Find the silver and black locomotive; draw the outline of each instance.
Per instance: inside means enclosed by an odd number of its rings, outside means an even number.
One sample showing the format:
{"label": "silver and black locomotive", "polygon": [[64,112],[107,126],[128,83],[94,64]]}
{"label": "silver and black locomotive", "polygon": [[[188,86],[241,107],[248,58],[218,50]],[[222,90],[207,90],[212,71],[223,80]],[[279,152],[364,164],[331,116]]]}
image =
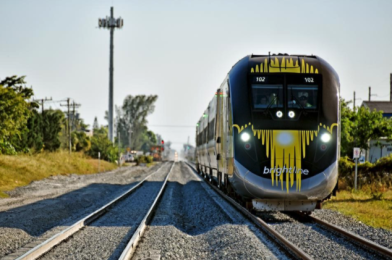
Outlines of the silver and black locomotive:
{"label": "silver and black locomotive", "polygon": [[303,211],[309,212],[320,206],[322,201],[330,197],[337,188],[340,130],[339,91],[340,87],[338,75],[328,63],[319,57],[303,55],[276,54],[271,55],[248,55],[234,65],[220,86],[197,124],[196,135],[196,144],[197,170],[207,178],[228,192],[232,192],[256,210]]}

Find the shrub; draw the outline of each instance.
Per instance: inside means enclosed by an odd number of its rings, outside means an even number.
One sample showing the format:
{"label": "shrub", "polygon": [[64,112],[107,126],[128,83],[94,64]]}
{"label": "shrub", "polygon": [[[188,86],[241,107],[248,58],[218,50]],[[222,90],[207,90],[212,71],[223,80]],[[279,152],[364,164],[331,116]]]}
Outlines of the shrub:
{"label": "shrub", "polygon": [[89,155],[95,158],[98,158],[98,153],[102,154],[101,155],[101,159],[111,162],[115,162],[118,158],[118,148],[108,139],[107,134],[107,129],[102,127],[102,128],[94,130],[94,134],[92,138],[91,139],[91,147],[87,152]]}
{"label": "shrub", "polygon": [[139,158],[138,162],[139,160],[139,163],[147,163],[146,160],[146,156],[142,155],[139,155],[138,160]]}
{"label": "shrub", "polygon": [[17,153],[14,147],[9,142],[5,141],[4,142],[0,141],[0,154],[9,155],[16,155]]}
{"label": "shrub", "polygon": [[147,164],[148,163],[152,163],[153,161],[153,156],[145,156]]}
{"label": "shrub", "polygon": [[[381,193],[392,187],[392,155],[382,158],[375,163],[366,162],[362,164],[358,164],[358,187],[371,193],[373,198],[378,199],[382,199]],[[354,185],[355,167],[355,163],[351,161],[351,159],[347,157],[342,157],[339,161],[339,190],[350,190]]]}

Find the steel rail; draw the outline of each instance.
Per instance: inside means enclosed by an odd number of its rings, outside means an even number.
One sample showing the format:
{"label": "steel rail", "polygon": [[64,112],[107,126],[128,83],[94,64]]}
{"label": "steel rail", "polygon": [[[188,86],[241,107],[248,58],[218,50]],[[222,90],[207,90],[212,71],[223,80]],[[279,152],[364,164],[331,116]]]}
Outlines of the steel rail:
{"label": "steel rail", "polygon": [[113,200],[92,213],[73,224],[73,225],[58,233],[36,246],[31,249],[15,260],[30,260],[38,258],[49,251],[54,247],[77,232],[81,229],[95,220],[102,215],[109,211],[109,208],[113,206],[131,194],[145,182],[149,178],[156,173],[162,169],[163,165],[161,167],[149,175],[137,184]]}
{"label": "steel rail", "polygon": [[[207,181],[206,181],[209,185],[212,188],[223,198],[231,204],[244,215],[253,222],[256,226],[260,228],[265,232],[271,237],[276,240],[281,244],[288,248],[291,254],[295,255],[297,258],[302,259],[310,260],[314,259],[306,253],[304,251],[288,240],[273,228],[268,225],[268,224],[258,217],[254,215],[245,208],[238,203],[233,199],[225,194],[220,190],[216,187],[212,185]],[[186,163],[190,169],[197,175],[199,179],[204,180],[197,173],[194,167],[186,161]]]}
{"label": "steel rail", "polygon": [[119,260],[125,260],[130,259],[135,251],[137,245],[140,239],[144,232],[148,222],[150,221],[153,215],[155,209],[158,204],[158,202],[162,195],[167,183],[167,181],[170,175],[175,164],[175,162],[174,161],[169,172],[165,179],[163,184],[161,188],[154,201],[149,210],[141,222],[131,238],[128,243],[126,247],[119,258]]}
{"label": "steel rail", "polygon": [[381,254],[390,258],[392,258],[392,250],[386,247],[380,245],[363,237],[362,237],[344,229],[335,225],[322,220],[316,217],[303,215],[302,214],[300,215],[308,218],[312,221],[325,227],[328,229],[333,231],[355,242],[356,243],[361,245],[377,253]]}

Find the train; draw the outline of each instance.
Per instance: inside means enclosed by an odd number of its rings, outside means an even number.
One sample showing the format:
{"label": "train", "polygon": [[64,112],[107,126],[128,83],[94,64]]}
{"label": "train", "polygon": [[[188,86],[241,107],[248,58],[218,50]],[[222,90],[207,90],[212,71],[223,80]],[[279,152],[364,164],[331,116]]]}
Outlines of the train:
{"label": "train", "polygon": [[263,55],[248,55],[237,62],[230,70],[197,123],[196,132],[196,167],[197,171],[224,191],[232,195],[249,208],[256,211],[298,211],[310,214],[313,210],[321,208],[323,202],[336,193],[338,180],[338,161],[340,154],[340,107],[339,102],[340,84],[338,74],[324,59],[314,55],[290,55],[285,53],[269,54]]}

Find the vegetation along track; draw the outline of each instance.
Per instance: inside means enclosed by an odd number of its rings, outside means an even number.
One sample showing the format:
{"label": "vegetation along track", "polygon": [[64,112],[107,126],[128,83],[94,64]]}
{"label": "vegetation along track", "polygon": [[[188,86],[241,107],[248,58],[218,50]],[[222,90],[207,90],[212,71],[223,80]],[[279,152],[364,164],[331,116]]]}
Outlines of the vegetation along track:
{"label": "vegetation along track", "polygon": [[[153,201],[156,202],[155,195],[160,194],[174,165],[167,163],[162,166],[139,183],[112,201],[86,217],[80,220],[70,227],[39,244],[17,259],[104,259],[118,259],[126,245],[129,239],[143,220],[144,215],[147,211],[151,211],[150,207]],[[8,260],[9,255],[3,259]]]}
{"label": "vegetation along track", "polygon": [[[229,197],[216,187],[212,185],[210,185],[216,192],[228,201],[258,226],[287,249],[289,250],[291,254],[301,259],[369,259],[392,258],[392,250],[382,246],[343,229],[325,222],[317,218],[302,215],[284,214],[280,212],[258,213],[254,214],[238,203],[233,198]],[[195,168],[190,163],[188,165],[196,172]]]}

